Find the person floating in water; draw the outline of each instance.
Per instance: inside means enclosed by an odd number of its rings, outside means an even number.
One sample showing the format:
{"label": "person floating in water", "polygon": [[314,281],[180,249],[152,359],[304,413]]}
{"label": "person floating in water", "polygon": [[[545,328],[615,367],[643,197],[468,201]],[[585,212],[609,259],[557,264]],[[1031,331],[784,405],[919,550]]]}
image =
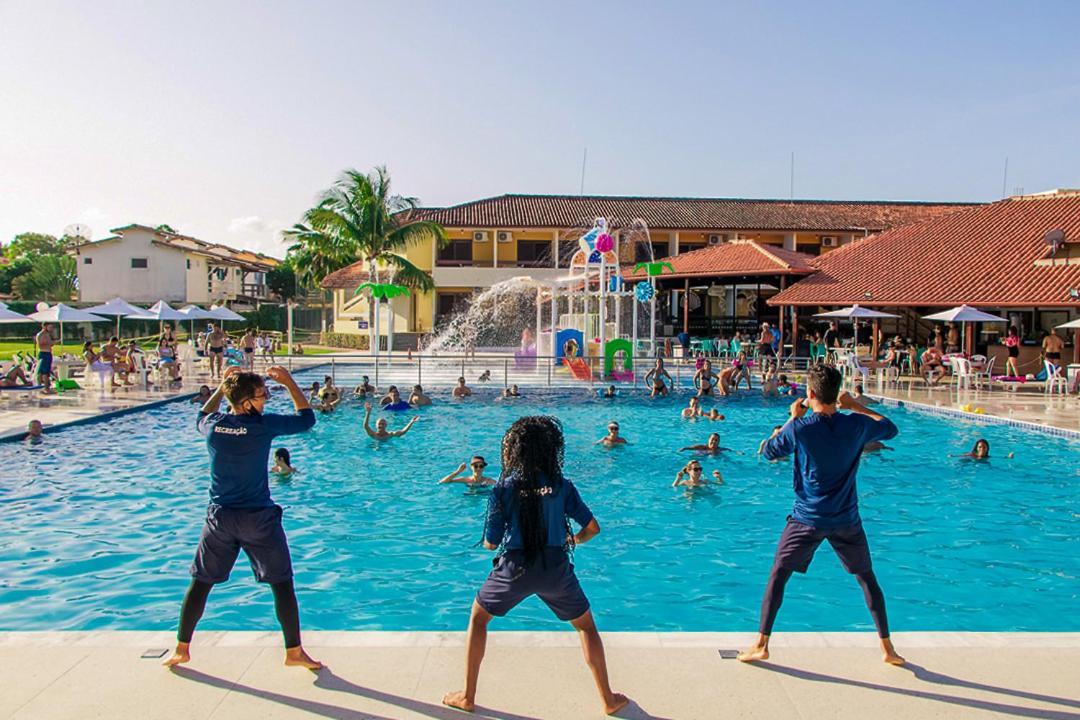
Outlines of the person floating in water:
{"label": "person floating in water", "polygon": [[603,445],[609,448],[628,444],[626,439],[619,435],[620,428],[619,423],[615,421],[611,421],[607,426],[608,434],[593,444],[598,445]]}
{"label": "person floating in water", "polygon": [[723,451],[730,451],[732,448],[720,447],[720,435],[714,432],[709,435],[706,444],[700,444],[688,446],[680,448],[679,452],[688,451],[696,451],[711,455],[718,454]]}
{"label": "person floating in water", "polygon": [[[989,442],[985,439],[980,438],[976,442],[970,452],[951,456],[961,458],[966,460],[985,461],[990,459],[990,449]],[[1006,459],[1012,459],[1015,454],[1011,452],[1006,455]]]}
{"label": "person floating in water", "polygon": [[458,468],[438,481],[438,484],[459,483],[463,483],[473,486],[481,486],[494,485],[496,481],[494,479],[484,475],[483,471],[487,466],[485,459],[479,455],[474,455],[468,464],[471,469],[471,475],[463,475],[467,468],[465,463],[460,464]]}
{"label": "person floating in water", "polygon": [[394,431],[387,431],[387,422],[385,418],[379,418],[376,422],[375,428],[373,430],[370,424],[370,419],[372,411],[372,407],[371,403],[365,403],[365,414],[363,428],[368,436],[374,439],[381,441],[396,437],[404,436],[420,418],[420,416],[415,416],[409,420],[402,429]]}
{"label": "person floating in water", "polygon": [[[271,500],[267,467],[271,445],[275,437],[302,433],[314,427],[316,420],[307,398],[286,369],[274,366],[267,369],[267,376],[287,389],[294,404],[295,415],[263,413],[268,396],[262,376],[235,368],[226,369],[222,383],[199,413],[198,428],[205,436],[210,459],[210,503],[191,569],[192,580],[181,607],[176,649],[163,665],[172,667],[189,661],[192,636],[213,585],[227,581],[241,548],[248,556],[257,581],[271,585],[276,613],[283,632],[286,650],[285,664],[316,670],[323,666],[304,651],[301,642],[298,606],[293,584],[293,570],[287,539],[282,526],[282,509]],[[229,403],[229,413],[217,412],[223,396]]]}
{"label": "person floating in water", "polygon": [[281,477],[288,477],[297,471],[291,464],[291,456],[288,448],[280,447],[274,451],[274,464],[271,468],[270,472]]}
{"label": "person floating in water", "polygon": [[[589,541],[599,533],[601,528],[571,481],[562,474],[564,439],[557,418],[527,415],[513,423],[502,441],[502,472],[489,499],[483,542],[485,549],[498,551],[493,569],[474,599],[466,639],[465,690],[445,694],[443,704],[469,712],[474,711],[478,677],[486,646],[488,626],[493,617],[501,617],[535,593],[560,620],[570,622],[580,636],[585,659],[593,675],[606,714],[614,714],[628,704],[628,698],[611,690],[604,649],[586,596],[576,576],[569,556],[573,547]],[[582,527],[580,531],[571,535],[568,517]]]}
{"label": "person floating in water", "polygon": [[[650,397],[667,396],[669,391],[668,384],[673,382],[671,377],[665,368],[663,358],[657,357],[653,368],[648,371],[644,377],[644,381],[646,385],[651,385],[651,390]],[[665,384],[665,377],[667,381]]]}
{"label": "person floating in water", "polygon": [[[688,487],[701,487],[709,484],[708,479],[703,476],[703,468],[700,462],[696,460],[690,460],[683,468],[679,470],[671,487],[685,486]],[[724,484],[722,476],[718,470],[713,470],[712,476],[716,484]]]}
{"label": "person floating in water", "polygon": [[808,371],[807,400],[814,414],[806,416],[807,404],[800,398],[791,404],[789,421],[765,444],[763,456],[771,461],[794,454],[795,504],[779,542],[762,603],[758,638],[755,644],[738,655],[739,661],[748,662],[769,659],[768,645],[787,582],[794,572],[805,573],[822,540],[828,540],[846,570],[855,576],[863,592],[878,633],[884,661],[898,666],[906,661],[895,651],[890,636],[884,596],[873,570],[868,542],[859,517],[856,478],[859,459],[866,443],[894,438],[899,430],[889,419],[866,408],[845,392],[840,392],[842,377],[838,369],[817,364]]}

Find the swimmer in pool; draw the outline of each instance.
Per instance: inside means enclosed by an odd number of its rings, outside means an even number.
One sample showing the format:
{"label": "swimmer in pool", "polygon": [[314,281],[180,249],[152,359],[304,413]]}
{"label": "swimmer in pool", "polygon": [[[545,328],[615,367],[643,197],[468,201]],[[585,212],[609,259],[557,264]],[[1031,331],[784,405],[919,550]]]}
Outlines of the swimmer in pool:
{"label": "swimmer in pool", "polygon": [[736,376],[739,372],[739,368],[732,365],[721,370],[717,377],[717,382],[716,389],[719,395],[724,396],[730,395],[735,389]]}
{"label": "swimmer in pool", "polygon": [[599,394],[599,397],[607,399],[612,399],[617,397],[617,388],[613,385],[609,385],[607,389],[603,391]]}
{"label": "swimmer in pool", "polygon": [[371,403],[365,403],[365,415],[363,427],[367,435],[372,438],[381,441],[405,435],[420,418],[420,416],[415,416],[407,422],[405,426],[400,430],[392,431],[387,431],[387,421],[383,418],[378,419],[374,431],[371,427],[370,420],[372,409]]}
{"label": "swimmer in pool", "polygon": [[733,389],[737,390],[742,379],[746,380],[747,389],[752,391],[752,379],[749,367],[747,356],[745,351],[740,351],[738,355],[732,364],[735,371],[732,375],[732,383]]}
{"label": "swimmer in pool", "polygon": [[472,390],[466,384],[465,378],[462,376],[457,379],[457,384],[451,393],[454,398],[462,398],[472,396]]}
{"label": "swimmer in pool", "polygon": [[361,383],[354,388],[353,395],[358,398],[365,398],[370,395],[374,395],[376,392],[376,388],[369,383],[369,376],[363,375],[361,379]]}
{"label": "swimmer in pool", "polygon": [[698,396],[690,396],[688,407],[683,409],[680,414],[683,419],[692,419],[702,415],[702,412]]}
{"label": "swimmer in pool", "polygon": [[206,385],[201,385],[198,394],[190,400],[191,403],[196,404],[200,407],[208,401],[211,395],[210,388]]}
{"label": "swimmer in pool", "polygon": [[[668,383],[672,383],[672,378],[665,368],[663,358],[658,357],[653,368],[649,370],[644,377],[644,381],[647,385],[651,383],[651,389],[650,397],[664,396],[668,396]],[[667,378],[667,384],[663,379]]]}
{"label": "swimmer in pool", "polygon": [[317,404],[319,400],[321,388],[319,381],[313,381],[310,388],[308,390],[308,399],[310,404]]}
{"label": "swimmer in pool", "polygon": [[[968,460],[981,461],[985,461],[990,459],[990,447],[987,440],[980,438],[974,445],[971,451],[963,454],[949,456]],[[1005,458],[1012,459],[1015,454],[1010,452]]]}
{"label": "swimmer in pool", "polygon": [[[671,487],[685,486],[686,487],[701,487],[709,484],[709,482],[703,475],[703,468],[700,462],[696,460],[690,460],[683,468],[679,470]],[[712,475],[715,484],[724,484],[722,476],[718,470],[713,470]]]}
{"label": "swimmer in pool", "polygon": [[680,448],[679,452],[686,451],[693,451],[702,452],[706,454],[713,455],[718,454],[723,451],[730,451],[732,448],[720,447],[720,435],[714,432],[709,435],[706,445],[699,444]]}
{"label": "swimmer in pool", "polygon": [[380,406],[384,406],[394,404],[401,402],[401,398],[400,393],[396,385],[392,385],[388,388],[387,393],[379,402]]}
{"label": "swimmer in pool", "polygon": [[774,426],[772,433],[769,437],[761,441],[757,452],[759,455],[764,453],[764,449],[767,443],[771,440],[778,436],[783,427],[782,425],[777,425],[779,426]]}
{"label": "swimmer in pool", "polygon": [[291,457],[287,448],[282,447],[277,449],[274,454],[275,463],[272,467],[270,472],[281,477],[288,477],[297,471],[291,464]]}
{"label": "swimmer in pool", "polygon": [[626,439],[620,436],[619,432],[620,428],[618,422],[612,421],[607,425],[608,434],[593,444],[598,445],[603,445],[609,448],[628,444]]}
{"label": "swimmer in pool", "polygon": [[463,462],[456,470],[439,480],[437,484],[462,483],[472,486],[486,486],[495,485],[496,479],[484,475],[483,470],[488,466],[485,460],[480,454],[472,457],[469,463],[471,470],[471,475],[463,475],[468,467]]}
{"label": "swimmer in pool", "polygon": [[428,406],[432,404],[432,402],[429,396],[425,394],[421,385],[418,384],[414,386],[412,393],[409,398],[408,403],[415,407]]}
{"label": "swimmer in pool", "polygon": [[502,396],[504,398],[513,398],[522,397],[516,384],[514,384],[508,388],[504,389]]}
{"label": "swimmer in pool", "polygon": [[772,370],[766,372],[762,384],[762,395],[765,397],[779,397],[779,390],[776,375]]}
{"label": "swimmer in pool", "polygon": [[854,398],[864,405],[877,404],[878,401],[864,394],[864,389],[862,383],[857,383],[854,387],[852,394],[853,399]]}
{"label": "swimmer in pool", "polygon": [[711,361],[705,360],[701,368],[696,371],[693,377],[693,382],[694,386],[697,390],[698,397],[703,397],[711,395],[714,386],[719,377],[712,370]]}
{"label": "swimmer in pool", "polygon": [[[721,421],[725,420],[725,416],[718,412],[717,408],[712,408],[707,412],[699,412],[699,417],[713,421]],[[700,404],[699,409],[700,411]]]}
{"label": "swimmer in pool", "polygon": [[478,378],[478,382],[487,382],[491,380],[491,370],[485,370]]}

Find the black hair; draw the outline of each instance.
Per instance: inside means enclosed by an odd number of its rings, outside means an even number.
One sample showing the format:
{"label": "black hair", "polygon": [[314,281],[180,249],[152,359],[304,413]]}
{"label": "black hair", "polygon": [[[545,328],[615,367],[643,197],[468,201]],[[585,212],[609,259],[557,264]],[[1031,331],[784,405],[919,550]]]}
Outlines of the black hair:
{"label": "black hair", "polygon": [[288,449],[284,447],[281,447],[276,449],[274,454],[275,460],[281,460],[287,465],[291,466],[291,458],[290,453]]}
{"label": "black hair", "polygon": [[114,335],[115,336],[111,336],[109,342],[118,342],[118,337]]}
{"label": "black hair", "polygon": [[89,350],[91,349],[93,345],[92,341],[85,341],[83,347],[84,351]]}
{"label": "black hair", "polygon": [[974,454],[981,443],[986,445],[987,456],[989,456],[990,449],[990,445],[988,441],[984,438],[980,438],[974,444],[971,452]]}
{"label": "black hair", "polygon": [[486,467],[487,463],[484,457],[480,455],[474,455],[470,460],[470,465],[472,461],[478,460]]}
{"label": "black hair", "polygon": [[826,365],[814,365],[807,373],[807,385],[821,403],[831,405],[836,403],[842,381],[842,374],[836,369]]}
{"label": "black hair", "polygon": [[[561,424],[557,418],[550,416],[526,416],[515,421],[505,434],[502,444],[502,467],[499,482],[508,482],[512,488],[512,508],[501,509],[504,513],[516,511],[522,536],[525,564],[530,564],[541,555],[547,544],[547,526],[544,515],[543,498],[547,488],[557,492],[563,482],[562,464],[565,444]],[[573,537],[568,522],[566,537]],[[567,550],[571,549],[572,541],[567,540]]]}

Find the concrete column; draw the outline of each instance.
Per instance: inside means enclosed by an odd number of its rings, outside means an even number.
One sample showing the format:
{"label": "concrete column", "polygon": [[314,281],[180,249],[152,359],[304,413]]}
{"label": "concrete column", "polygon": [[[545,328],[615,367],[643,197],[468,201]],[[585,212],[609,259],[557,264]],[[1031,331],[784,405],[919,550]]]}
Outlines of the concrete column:
{"label": "concrete column", "polygon": [[558,231],[552,231],[552,246],[551,252],[553,260],[552,267],[556,269],[559,267],[559,235]]}
{"label": "concrete column", "polygon": [[680,234],[677,232],[673,232],[670,237],[668,245],[668,255],[677,255],[679,251]]}
{"label": "concrete column", "polygon": [[493,243],[493,268],[498,268],[498,246],[499,244],[497,236],[498,232],[497,229],[492,229],[491,234],[491,240]]}
{"label": "concrete column", "polygon": [[689,323],[689,278],[686,278],[684,282],[683,299],[683,332],[688,333]]}
{"label": "concrete column", "polygon": [[788,233],[784,235],[783,242],[783,249],[791,251],[797,251],[796,233]]}

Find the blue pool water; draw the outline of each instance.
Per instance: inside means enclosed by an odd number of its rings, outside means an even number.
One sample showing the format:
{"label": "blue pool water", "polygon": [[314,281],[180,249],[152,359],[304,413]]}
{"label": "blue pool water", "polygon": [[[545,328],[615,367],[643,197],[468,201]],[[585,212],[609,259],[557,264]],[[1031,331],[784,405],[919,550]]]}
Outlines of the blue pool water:
{"label": "blue pool water", "polygon": [[[453,402],[444,391],[406,438],[378,444],[363,436],[361,406],[345,405],[306,436],[284,439],[302,473],[290,482],[273,481],[274,498],[284,507],[304,627],[311,629],[463,630],[471,599],[490,567],[490,554],[477,547],[487,495],[435,482],[475,452],[485,455],[497,473],[500,436],[520,414],[551,413],[563,419],[567,437],[566,468],[604,528],[599,538],[577,550],[575,564],[602,627],[611,630],[753,630],[772,554],[792,501],[790,462],[769,463],[756,456],[757,442],[786,417],[786,402],[748,394],[716,403],[729,419],[719,423],[681,421],[676,415],[685,398],[650,401],[635,395],[604,402],[582,391],[536,392],[513,402],[491,402],[492,389],[467,402]],[[894,630],[1080,630],[1080,471],[1076,442],[1017,430],[889,409],[902,432],[891,451],[864,458],[860,472],[861,508]],[[56,433],[40,446],[0,444],[0,630],[174,628],[206,502],[206,451],[194,428],[195,406],[174,404]],[[791,581],[776,630],[871,630],[860,590],[824,545],[806,576]],[[202,629],[274,629],[270,592],[253,582],[243,555],[230,582],[213,591]],[[714,428],[736,452],[704,461],[706,471],[721,468],[727,485],[690,494],[670,485],[686,454],[675,449],[704,440]],[[496,626],[502,629],[556,629],[562,625],[534,598]],[[593,446],[610,418],[618,419],[631,446],[607,451]],[[978,436],[989,438],[995,458],[988,463],[964,463],[945,455],[968,450]]]}

